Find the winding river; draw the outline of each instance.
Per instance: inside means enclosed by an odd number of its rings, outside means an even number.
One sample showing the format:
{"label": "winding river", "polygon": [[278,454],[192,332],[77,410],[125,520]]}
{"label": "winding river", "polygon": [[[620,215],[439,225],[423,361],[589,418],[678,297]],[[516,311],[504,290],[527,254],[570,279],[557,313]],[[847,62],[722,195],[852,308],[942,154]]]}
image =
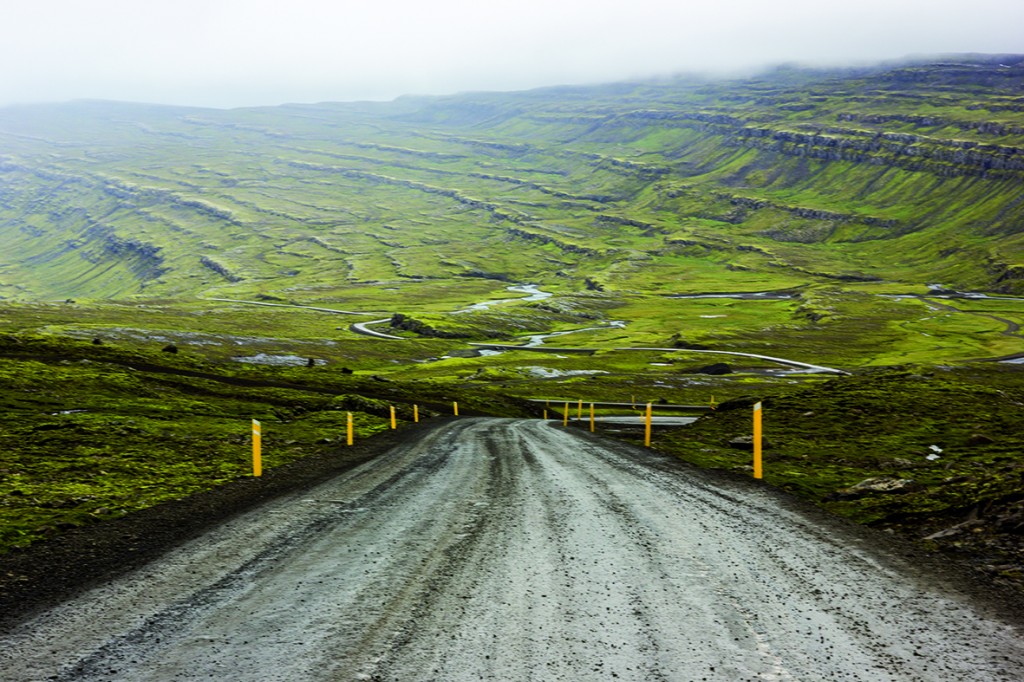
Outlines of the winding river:
{"label": "winding river", "polygon": [[[624,328],[629,322],[618,320],[599,326],[532,335],[522,344],[500,344],[470,343],[474,348],[487,355],[494,355],[513,350],[544,350],[544,343],[549,339],[570,334],[614,328]],[[732,351],[698,350],[671,348],[626,347],[613,350],[638,351],[679,352],[728,355],[766,360],[811,373],[849,374],[844,370],[777,357]],[[534,284],[515,284],[506,288],[510,292],[528,294],[524,297],[497,299],[477,303],[451,313],[456,314],[487,310],[494,306],[509,303],[538,301],[553,297],[553,293],[544,291]],[[781,291],[689,294],[672,295],[667,298],[728,298],[750,300],[781,300],[795,297],[793,291]],[[353,323],[349,328],[352,332],[380,340],[403,340],[403,337],[374,330],[370,326],[389,322],[390,318],[382,318],[365,322]],[[257,305],[300,308],[329,313],[352,315],[377,315],[372,313],[339,310],[319,307],[288,304],[279,304],[218,298],[209,300]],[[572,349],[576,352],[595,352],[600,349]]]}

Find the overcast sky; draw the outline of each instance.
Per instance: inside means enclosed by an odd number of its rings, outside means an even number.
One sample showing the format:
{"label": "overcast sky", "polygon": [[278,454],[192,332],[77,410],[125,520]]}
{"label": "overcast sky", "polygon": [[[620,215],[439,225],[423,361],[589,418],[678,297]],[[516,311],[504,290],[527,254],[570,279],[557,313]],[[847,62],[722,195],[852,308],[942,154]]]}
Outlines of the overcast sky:
{"label": "overcast sky", "polygon": [[915,54],[965,52],[1024,53],[1024,0],[455,0],[0,0],[0,104],[91,98],[218,107],[364,99],[389,99],[402,94],[442,94],[470,90],[514,90],[554,84],[602,82],[691,71],[726,72],[784,62],[828,64],[873,62]]}

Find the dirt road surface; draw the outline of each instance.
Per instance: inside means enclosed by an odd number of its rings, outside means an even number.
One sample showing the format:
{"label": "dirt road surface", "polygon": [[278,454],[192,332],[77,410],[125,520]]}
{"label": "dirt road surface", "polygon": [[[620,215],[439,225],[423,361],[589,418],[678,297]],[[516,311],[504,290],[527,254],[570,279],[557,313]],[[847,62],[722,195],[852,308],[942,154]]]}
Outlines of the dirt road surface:
{"label": "dirt road surface", "polygon": [[1024,680],[1024,640],[1017,620],[932,566],[909,559],[866,530],[831,520],[765,487],[694,470],[650,451],[601,440],[551,422],[467,418],[447,424],[314,488],[276,499],[229,521],[134,572],[33,617],[0,640],[0,679],[7,680],[588,680],[922,680]]}

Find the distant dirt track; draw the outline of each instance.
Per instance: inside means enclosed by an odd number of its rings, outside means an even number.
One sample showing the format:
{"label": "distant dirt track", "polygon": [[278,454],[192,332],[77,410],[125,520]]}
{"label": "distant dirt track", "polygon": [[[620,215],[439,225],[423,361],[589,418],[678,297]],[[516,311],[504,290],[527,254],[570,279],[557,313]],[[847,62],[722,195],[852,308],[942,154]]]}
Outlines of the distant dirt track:
{"label": "distant dirt track", "polygon": [[313,488],[287,494],[227,521],[150,564],[27,620],[0,640],[0,678],[23,680],[683,680],[1024,680],[1024,645],[1016,612],[980,598],[956,571],[902,553],[874,533],[827,517],[761,485],[700,472],[667,457],[540,421],[465,418],[447,422]]}

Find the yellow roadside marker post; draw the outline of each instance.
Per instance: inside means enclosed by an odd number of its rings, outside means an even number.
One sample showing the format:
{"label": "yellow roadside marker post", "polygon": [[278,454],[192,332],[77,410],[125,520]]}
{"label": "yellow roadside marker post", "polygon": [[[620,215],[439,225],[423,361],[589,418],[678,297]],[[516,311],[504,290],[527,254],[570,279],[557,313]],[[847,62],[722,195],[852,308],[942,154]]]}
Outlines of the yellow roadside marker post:
{"label": "yellow roadside marker post", "polygon": [[564,406],[563,417],[563,427],[567,427],[569,415],[569,403],[565,402]]}
{"label": "yellow roadside marker post", "polygon": [[577,421],[581,420],[582,416],[582,411],[583,403],[582,399],[579,399],[578,405],[577,416]]}
{"label": "yellow roadside marker post", "polygon": [[458,408],[458,404],[457,402],[453,402],[453,408],[454,416],[458,416],[459,414]]}
{"label": "yellow roadside marker post", "polygon": [[544,420],[548,420],[548,410],[546,409],[544,409],[543,414],[543,418]]}
{"label": "yellow roadside marker post", "polygon": [[252,423],[252,435],[253,477],[261,477],[262,473],[261,450],[261,423],[253,418]]}
{"label": "yellow roadside marker post", "polygon": [[347,412],[347,445],[352,447],[354,438],[353,417],[351,412]]}
{"label": "yellow roadside marker post", "polygon": [[753,451],[754,455],[753,466],[753,475],[755,479],[762,479],[762,404],[759,402],[754,405],[753,412]]}
{"label": "yellow roadside marker post", "polygon": [[595,432],[595,412],[594,403],[590,403],[590,432]]}
{"label": "yellow roadside marker post", "polygon": [[646,406],[645,427],[645,447],[651,447],[651,433],[652,411],[652,405],[649,401]]}
{"label": "yellow roadside marker post", "polygon": [[397,428],[395,407],[390,405],[390,427],[393,431]]}
{"label": "yellow roadside marker post", "polygon": [[414,404],[414,423],[418,423],[419,422],[419,418],[418,405]]}
{"label": "yellow roadside marker post", "polygon": [[712,394],[710,401],[710,408],[713,412],[715,410],[717,406],[717,402],[716,402],[714,397]]}

